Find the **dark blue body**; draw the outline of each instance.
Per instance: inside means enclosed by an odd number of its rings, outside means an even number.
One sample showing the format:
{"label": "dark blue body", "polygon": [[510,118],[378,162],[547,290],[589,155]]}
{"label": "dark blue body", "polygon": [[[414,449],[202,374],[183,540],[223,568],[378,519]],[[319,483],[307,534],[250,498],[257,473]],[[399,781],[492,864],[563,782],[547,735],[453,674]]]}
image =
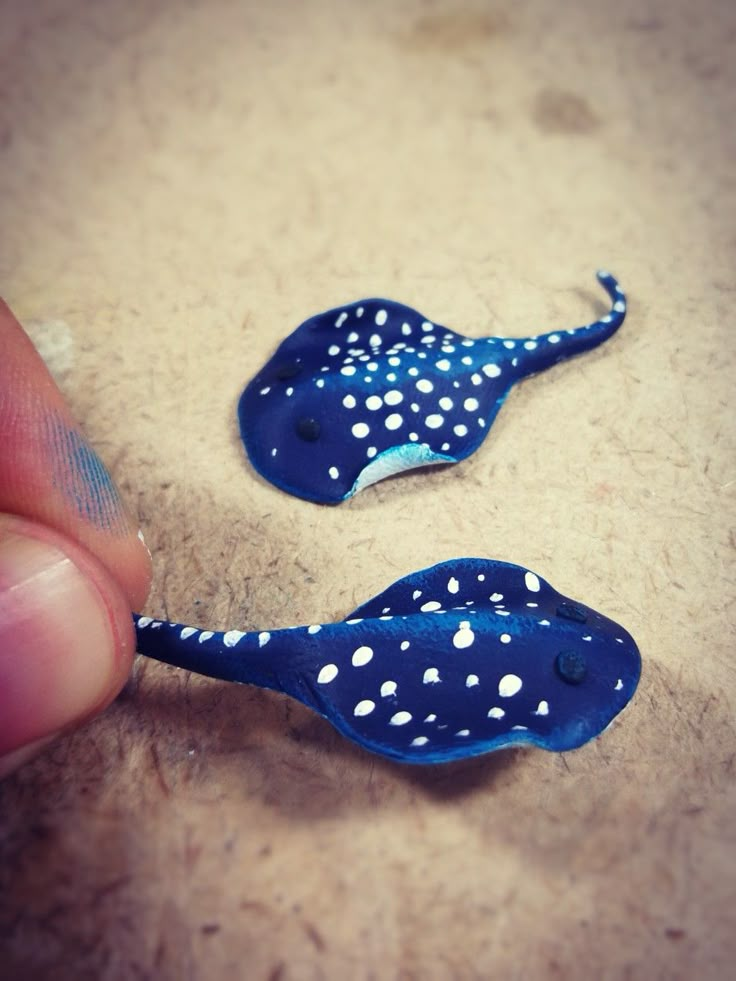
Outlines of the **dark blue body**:
{"label": "dark blue body", "polygon": [[401,579],[342,622],[269,631],[215,633],[135,616],[139,652],[209,676],[267,687],[293,696],[331,721],[341,733],[373,752],[404,762],[433,763],[466,757],[513,745],[531,744],[555,751],[574,749],[600,733],[632,698],[640,675],[640,656],[634,640],[622,627],[591,609],[562,597],[547,583],[520,566],[480,559],[460,559],[434,566]]}
{"label": "dark blue body", "polygon": [[289,493],[317,502],[338,503],[370,484],[401,471],[430,464],[457,462],[474,452],[483,441],[511,386],[520,379],[600,344],[616,331],[625,318],[626,300],[613,276],[601,271],[597,276],[613,301],[611,311],[600,320],[582,327],[518,339],[491,338],[471,339],[429,321],[419,312],[394,301],[369,299],[336,308],[309,319],[285,339],[271,359],[242,392],[238,411],[241,435],[251,463],[262,476]]}

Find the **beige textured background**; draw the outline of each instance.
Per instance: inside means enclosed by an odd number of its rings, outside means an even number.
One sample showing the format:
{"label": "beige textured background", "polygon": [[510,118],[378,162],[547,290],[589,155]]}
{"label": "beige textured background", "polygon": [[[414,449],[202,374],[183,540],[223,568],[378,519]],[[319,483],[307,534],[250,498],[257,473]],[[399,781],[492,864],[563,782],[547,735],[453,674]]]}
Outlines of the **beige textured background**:
{"label": "beige textured background", "polygon": [[[597,742],[566,756],[517,751],[423,771],[390,765],[347,744],[311,713],[280,697],[140,663],[126,691],[103,718],[59,744],[0,788],[0,975],[5,979],[334,979],[725,978],[733,975],[736,888],[733,497],[734,493],[734,152],[736,15],[732,0],[583,2],[310,2],[7,0],[0,5],[0,281],[2,292],[43,348],[66,394],[139,516],[156,561],[148,612],[212,627],[268,627],[339,618],[399,575],[450,557],[474,553],[528,564],[562,590],[621,620],[640,642],[645,668],[639,694],[617,726]],[[481,451],[459,466],[382,483],[336,509],[288,498],[254,475],[244,461],[234,418],[238,392],[283,336],[312,312],[367,295],[385,294],[469,334],[522,334],[583,323],[603,307],[593,270],[611,267],[630,294],[630,317],[612,343],[526,382],[513,393]]]}

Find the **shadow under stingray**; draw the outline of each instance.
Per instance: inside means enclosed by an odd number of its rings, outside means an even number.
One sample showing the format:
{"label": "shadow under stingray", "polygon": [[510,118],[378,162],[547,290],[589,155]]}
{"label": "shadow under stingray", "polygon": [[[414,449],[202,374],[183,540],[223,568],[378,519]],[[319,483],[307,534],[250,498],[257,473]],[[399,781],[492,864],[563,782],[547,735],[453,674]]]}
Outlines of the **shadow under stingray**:
{"label": "shadow under stingray", "polygon": [[250,793],[260,793],[268,803],[311,818],[365,806],[366,793],[374,806],[393,798],[397,789],[450,803],[482,790],[489,790],[502,773],[519,762],[524,750],[515,747],[448,763],[420,765],[396,762],[369,752],[340,735],[327,720],[285,695],[249,686],[214,681],[169,668],[154,667],[156,677],[162,671],[181,677],[175,686],[148,676],[153,665],[140,664],[136,681],[126,687],[118,702],[134,703],[139,715],[148,720],[148,730],[162,760],[174,760],[198,768],[197,783],[231,781],[234,760]]}

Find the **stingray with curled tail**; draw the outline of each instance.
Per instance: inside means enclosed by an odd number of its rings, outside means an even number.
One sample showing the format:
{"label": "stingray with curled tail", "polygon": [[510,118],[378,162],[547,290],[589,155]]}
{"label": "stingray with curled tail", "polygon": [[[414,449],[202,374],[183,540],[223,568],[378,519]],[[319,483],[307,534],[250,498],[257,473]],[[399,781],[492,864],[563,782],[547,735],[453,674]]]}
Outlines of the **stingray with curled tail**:
{"label": "stingray with curled tail", "polygon": [[519,566],[492,560],[469,558],[445,562],[402,578],[340,622],[275,630],[214,632],[134,614],[139,653],[212,677],[260,686],[290,695],[326,718],[345,736],[373,752],[404,763],[437,763],[473,756],[509,746],[530,744],[554,751],[575,749],[602,732],[632,698],[640,676],[640,654],[632,637],[619,625],[588,607],[565,598],[534,573]]}
{"label": "stingray with curled tail", "polygon": [[624,322],[627,301],[614,276],[602,270],[596,275],[612,301],[611,310],[599,320],[582,327],[558,330],[528,338],[469,338],[438,325],[406,305],[382,299],[368,299],[324,312],[307,320],[282,342],[274,355],[245,388],[238,409],[241,437],[252,465],[265,478],[287,492],[315,502],[338,503],[371,484],[402,471],[431,464],[454,463],[470,455],[480,446],[513,384],[556,363],[589,350],[611,337]]}

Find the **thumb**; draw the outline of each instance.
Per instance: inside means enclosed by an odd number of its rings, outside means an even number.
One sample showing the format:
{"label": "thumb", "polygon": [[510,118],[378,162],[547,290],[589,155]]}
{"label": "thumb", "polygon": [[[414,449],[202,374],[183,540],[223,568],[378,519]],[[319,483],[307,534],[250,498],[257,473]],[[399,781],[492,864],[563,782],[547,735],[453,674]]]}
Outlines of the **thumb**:
{"label": "thumb", "polygon": [[129,605],[120,587],[99,560],[81,546],[52,529],[23,518],[0,514],[0,775],[15,768],[50,738],[99,711],[115,697],[129,671],[135,647]]}

